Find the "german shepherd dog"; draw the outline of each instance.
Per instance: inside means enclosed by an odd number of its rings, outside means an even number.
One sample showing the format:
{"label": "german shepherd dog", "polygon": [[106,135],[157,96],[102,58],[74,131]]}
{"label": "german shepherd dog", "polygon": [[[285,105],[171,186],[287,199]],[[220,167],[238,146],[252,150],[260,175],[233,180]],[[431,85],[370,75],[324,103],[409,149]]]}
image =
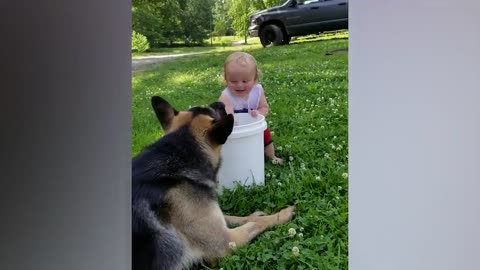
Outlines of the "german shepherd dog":
{"label": "german shepherd dog", "polygon": [[[239,247],[248,243],[271,226],[289,222],[294,214],[294,207],[290,206],[273,215],[266,215],[260,211],[245,217],[224,216],[217,201],[217,173],[221,163],[220,151],[233,129],[234,119],[232,114],[226,115],[224,103],[216,102],[207,107],[195,107],[185,111],[177,111],[165,100],[155,95],[151,100],[153,108],[165,134],[157,141],[146,148],[132,160],[132,270],[173,270],[186,269],[202,263],[215,266],[219,258],[226,255],[234,246]],[[239,226],[230,229],[234,224]]]}

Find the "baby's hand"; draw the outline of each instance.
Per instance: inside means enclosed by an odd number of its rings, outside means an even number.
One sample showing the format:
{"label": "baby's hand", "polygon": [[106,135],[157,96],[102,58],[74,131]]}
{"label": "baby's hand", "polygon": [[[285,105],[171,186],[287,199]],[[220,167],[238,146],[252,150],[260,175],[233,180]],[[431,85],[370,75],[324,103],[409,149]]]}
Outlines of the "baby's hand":
{"label": "baby's hand", "polygon": [[251,116],[255,117],[259,114],[258,110],[250,109],[249,112]]}

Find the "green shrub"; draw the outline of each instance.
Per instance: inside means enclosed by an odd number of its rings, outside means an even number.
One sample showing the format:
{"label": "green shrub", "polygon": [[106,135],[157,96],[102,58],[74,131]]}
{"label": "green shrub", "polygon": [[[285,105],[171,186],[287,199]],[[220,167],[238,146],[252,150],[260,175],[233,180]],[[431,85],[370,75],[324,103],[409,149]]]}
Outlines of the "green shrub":
{"label": "green shrub", "polygon": [[143,35],[134,31],[132,31],[132,51],[144,52],[150,49],[150,45],[146,37]]}

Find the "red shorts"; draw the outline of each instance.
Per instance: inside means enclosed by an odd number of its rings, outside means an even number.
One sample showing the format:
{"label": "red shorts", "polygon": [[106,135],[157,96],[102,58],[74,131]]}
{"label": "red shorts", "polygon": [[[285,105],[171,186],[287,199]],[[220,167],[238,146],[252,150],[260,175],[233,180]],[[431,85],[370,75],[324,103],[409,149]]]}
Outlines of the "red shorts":
{"label": "red shorts", "polygon": [[268,128],[264,130],[264,145],[265,147],[273,142],[272,139],[269,129]]}

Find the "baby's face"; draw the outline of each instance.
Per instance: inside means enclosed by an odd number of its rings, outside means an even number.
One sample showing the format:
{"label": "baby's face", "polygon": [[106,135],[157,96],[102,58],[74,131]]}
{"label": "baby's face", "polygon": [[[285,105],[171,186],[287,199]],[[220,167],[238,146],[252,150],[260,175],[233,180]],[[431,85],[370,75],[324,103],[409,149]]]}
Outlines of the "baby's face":
{"label": "baby's face", "polygon": [[251,91],[253,87],[257,81],[257,76],[256,69],[253,63],[246,62],[240,63],[236,61],[231,61],[233,62],[228,63],[225,70],[225,78],[227,85],[231,92],[233,96],[243,97],[247,97]]}

